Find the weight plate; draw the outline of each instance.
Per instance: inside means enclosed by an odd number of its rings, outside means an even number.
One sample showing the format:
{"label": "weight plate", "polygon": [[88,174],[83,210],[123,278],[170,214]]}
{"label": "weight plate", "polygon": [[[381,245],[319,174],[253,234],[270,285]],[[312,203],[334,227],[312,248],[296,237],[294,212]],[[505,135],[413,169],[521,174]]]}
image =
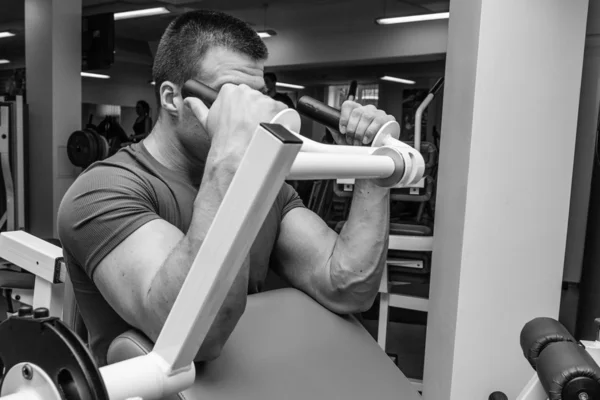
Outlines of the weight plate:
{"label": "weight plate", "polygon": [[98,154],[99,158],[98,161],[103,160],[107,158],[109,154],[109,145],[107,139],[102,135],[97,134],[95,137],[96,137],[98,144],[98,149],[99,147]]}
{"label": "weight plate", "polygon": [[36,318],[37,309],[32,317],[12,317],[0,324],[0,362],[6,371],[10,371],[12,367],[21,363],[31,363],[41,368],[48,376],[63,395],[65,399],[90,400],[108,400],[109,398],[99,370],[86,346],[59,319],[46,317]]}
{"label": "weight plate", "polygon": [[73,132],[69,138],[67,145],[67,151],[69,159],[73,165],[85,168],[92,164],[97,159],[98,151],[98,146],[94,137],[94,134],[87,130]]}

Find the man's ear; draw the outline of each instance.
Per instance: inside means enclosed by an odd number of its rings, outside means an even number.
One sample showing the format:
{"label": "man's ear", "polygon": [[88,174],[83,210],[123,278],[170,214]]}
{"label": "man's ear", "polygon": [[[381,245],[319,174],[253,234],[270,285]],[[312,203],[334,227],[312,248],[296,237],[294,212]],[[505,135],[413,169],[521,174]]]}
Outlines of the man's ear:
{"label": "man's ear", "polygon": [[178,86],[173,83],[169,81],[164,81],[161,85],[160,90],[160,94],[161,108],[171,115],[177,115],[181,109],[183,105],[183,100]]}

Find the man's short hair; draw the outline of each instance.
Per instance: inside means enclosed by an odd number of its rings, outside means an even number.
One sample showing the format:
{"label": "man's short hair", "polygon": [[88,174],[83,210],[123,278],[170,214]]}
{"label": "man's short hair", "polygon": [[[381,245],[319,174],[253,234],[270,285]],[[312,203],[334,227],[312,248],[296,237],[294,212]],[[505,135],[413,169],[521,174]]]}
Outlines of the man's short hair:
{"label": "man's short hair", "polygon": [[210,48],[221,46],[248,56],[255,60],[265,60],[268,56],[267,47],[259,36],[247,23],[234,17],[221,12],[209,10],[198,10],[185,13],[179,16],[170,23],[160,40],[154,60],[153,69],[153,77],[158,106],[160,109],[160,87],[163,82],[169,81],[181,86],[186,81],[194,77],[201,59]]}
{"label": "man's short hair", "polygon": [[276,83],[277,82],[277,78],[275,73],[271,72],[269,72],[264,74],[264,78],[267,78]]}

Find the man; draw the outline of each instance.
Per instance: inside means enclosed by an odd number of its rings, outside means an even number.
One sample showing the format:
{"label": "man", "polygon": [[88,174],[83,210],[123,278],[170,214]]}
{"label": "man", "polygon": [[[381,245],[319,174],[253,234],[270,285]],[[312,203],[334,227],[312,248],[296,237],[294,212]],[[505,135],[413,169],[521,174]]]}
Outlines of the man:
{"label": "man", "polygon": [[276,84],[278,79],[274,73],[265,73],[264,76],[265,86],[267,90],[267,94],[272,98],[277,101],[284,103],[288,108],[295,108],[294,104],[290,97],[286,94],[277,92]]}
{"label": "man", "polygon": [[[260,93],[264,90],[263,69],[268,50],[254,30],[239,20],[219,12],[195,11],[178,16],[167,28],[158,46],[153,69],[159,113],[158,121],[147,138],[90,167],[81,174],[65,195],[58,213],[59,235],[81,313],[89,332],[91,348],[100,365],[105,365],[108,346],[115,337],[132,327],[142,330],[152,341],[156,340],[253,134],[260,122],[269,121],[286,106]],[[389,194],[369,181],[358,181],[349,220],[339,236],[314,214],[304,207],[296,192],[287,184],[282,187],[196,359],[204,362],[217,357],[244,310],[247,294],[261,291],[269,266],[294,287],[305,292],[325,307],[337,313],[355,313],[370,308],[377,293],[387,248]],[[342,107],[341,134],[335,133],[337,141],[357,144],[370,142],[380,126],[394,118],[374,108],[347,102]],[[197,98],[182,99],[182,84],[192,77],[220,92],[210,110]]]}

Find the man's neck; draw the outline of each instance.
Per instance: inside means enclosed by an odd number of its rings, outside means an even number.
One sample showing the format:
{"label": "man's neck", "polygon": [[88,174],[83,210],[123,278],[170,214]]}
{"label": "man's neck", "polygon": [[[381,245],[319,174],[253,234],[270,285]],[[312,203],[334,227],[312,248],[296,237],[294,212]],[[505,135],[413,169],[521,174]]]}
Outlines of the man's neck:
{"label": "man's neck", "polygon": [[206,148],[196,154],[191,153],[177,138],[170,126],[165,126],[163,121],[159,120],[154,127],[150,135],[143,141],[144,145],[148,151],[160,164],[184,177],[195,185],[199,185],[203,175],[206,158],[211,145],[207,143]]}

